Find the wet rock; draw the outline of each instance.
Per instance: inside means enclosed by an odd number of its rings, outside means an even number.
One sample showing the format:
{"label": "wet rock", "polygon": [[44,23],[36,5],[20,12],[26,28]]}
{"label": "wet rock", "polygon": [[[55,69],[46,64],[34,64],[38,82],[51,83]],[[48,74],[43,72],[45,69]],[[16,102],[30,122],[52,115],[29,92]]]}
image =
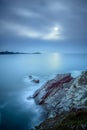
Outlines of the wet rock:
{"label": "wet rock", "polygon": [[37,79],[33,79],[32,81],[33,83],[37,83],[37,85],[40,81]]}
{"label": "wet rock", "polygon": [[59,74],[53,79],[48,81],[39,89],[35,92],[33,96],[37,104],[41,105],[42,104],[46,104],[48,110],[49,109],[54,108],[55,111],[57,107],[56,107],[60,101],[63,97],[66,91],[66,85],[68,90],[68,88],[73,81],[74,80],[71,76],[71,74]]}
{"label": "wet rock", "polygon": [[29,78],[30,79],[34,78],[30,75]]}
{"label": "wet rock", "polygon": [[37,89],[33,95],[33,98],[36,98],[38,95],[40,91],[39,88],[38,91]]}
{"label": "wet rock", "polygon": [[32,82],[37,84],[41,81],[35,77],[34,77],[30,75],[31,76],[28,76],[31,82]]}
{"label": "wet rock", "polygon": [[34,99],[32,98],[34,97],[31,96],[27,97],[27,100]]}
{"label": "wet rock", "polygon": [[84,72],[83,72],[81,76],[79,78],[78,85],[87,85],[87,71],[86,71]]}
{"label": "wet rock", "polygon": [[59,74],[53,79],[48,81],[39,89],[34,93],[33,97],[38,105],[44,105],[48,112],[48,118],[38,126],[37,125],[36,130],[86,130],[87,128],[87,71],[83,71],[81,75],[75,78],[71,77],[71,75],[69,74]]}
{"label": "wet rock", "polygon": [[[79,76],[75,78],[72,77],[71,74],[59,74],[53,79],[48,81],[39,89],[35,92],[33,96],[35,100],[36,103],[40,105],[45,105],[48,112],[49,112],[49,116],[50,115],[54,116],[53,115],[61,114],[61,113],[69,111],[74,107],[83,106],[81,105],[86,105],[87,103],[87,71],[84,72]],[[53,113],[55,114],[52,115],[52,112]]]}

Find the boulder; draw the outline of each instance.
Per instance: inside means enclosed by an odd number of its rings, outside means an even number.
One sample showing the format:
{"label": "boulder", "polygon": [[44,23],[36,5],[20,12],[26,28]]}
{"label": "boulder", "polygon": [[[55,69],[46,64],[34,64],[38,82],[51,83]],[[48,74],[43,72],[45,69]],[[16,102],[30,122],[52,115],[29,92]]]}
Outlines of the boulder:
{"label": "boulder", "polygon": [[30,75],[29,78],[30,79],[34,78]]}
{"label": "boulder", "polygon": [[40,81],[37,79],[33,79],[32,81],[33,83],[37,83],[37,85]]}
{"label": "boulder", "polygon": [[28,76],[31,82],[36,83],[38,84],[40,81],[40,80],[30,75]]}

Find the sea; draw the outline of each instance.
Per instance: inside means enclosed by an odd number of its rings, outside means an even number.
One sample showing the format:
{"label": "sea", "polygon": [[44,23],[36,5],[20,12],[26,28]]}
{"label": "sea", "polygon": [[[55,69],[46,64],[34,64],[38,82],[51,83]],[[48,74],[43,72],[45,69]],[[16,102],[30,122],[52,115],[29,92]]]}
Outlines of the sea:
{"label": "sea", "polygon": [[[0,55],[0,130],[29,130],[40,124],[41,122],[45,120],[47,114],[44,110],[42,106],[36,105],[33,99],[32,98],[28,99],[28,97],[32,96],[36,90],[43,86],[43,84],[54,77],[58,74],[65,73],[71,73],[73,77],[80,75],[82,71],[87,70],[87,54],[69,54],[51,53],[47,53],[43,54],[24,54],[4,55]],[[31,75],[33,79],[37,79],[41,82],[39,84],[35,83],[29,78]]]}

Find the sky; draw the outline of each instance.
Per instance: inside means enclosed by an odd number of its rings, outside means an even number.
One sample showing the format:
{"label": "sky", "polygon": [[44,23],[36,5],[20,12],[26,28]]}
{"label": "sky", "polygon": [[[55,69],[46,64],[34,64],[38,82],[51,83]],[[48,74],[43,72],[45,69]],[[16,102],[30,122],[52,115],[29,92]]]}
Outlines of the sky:
{"label": "sky", "polygon": [[17,51],[30,52],[34,51],[47,52],[71,53],[86,53],[87,51],[87,0],[0,0],[0,51],[6,51],[4,50],[13,51]]}

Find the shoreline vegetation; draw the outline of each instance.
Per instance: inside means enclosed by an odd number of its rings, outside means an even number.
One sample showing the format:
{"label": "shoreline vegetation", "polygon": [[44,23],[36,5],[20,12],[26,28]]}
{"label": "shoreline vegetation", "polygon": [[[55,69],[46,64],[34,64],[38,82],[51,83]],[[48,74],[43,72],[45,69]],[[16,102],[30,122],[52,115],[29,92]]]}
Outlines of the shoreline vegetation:
{"label": "shoreline vegetation", "polygon": [[34,52],[30,53],[20,52],[16,52],[6,51],[2,51],[1,50],[0,55],[7,55],[20,54],[41,54],[41,52]]}

